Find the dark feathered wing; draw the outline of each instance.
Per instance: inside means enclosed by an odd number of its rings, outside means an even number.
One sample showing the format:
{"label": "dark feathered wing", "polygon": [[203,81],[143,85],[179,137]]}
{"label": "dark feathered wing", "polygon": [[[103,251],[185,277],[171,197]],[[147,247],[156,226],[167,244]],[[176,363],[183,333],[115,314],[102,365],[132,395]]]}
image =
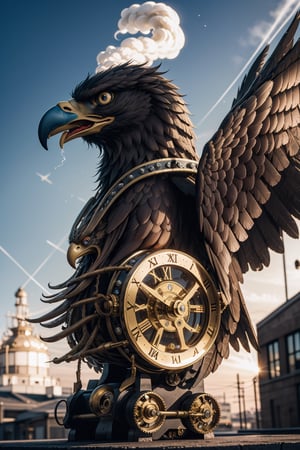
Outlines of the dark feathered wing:
{"label": "dark feathered wing", "polygon": [[244,302],[239,291],[237,281],[242,281],[242,274],[250,268],[256,270],[268,265],[270,259],[269,250],[283,252],[282,231],[295,238],[299,237],[295,218],[300,218],[300,106],[300,41],[292,43],[300,18],[299,12],[267,62],[263,63],[268,49],[261,53],[246,76],[230,111],[213,137],[204,147],[199,166],[197,191],[198,195],[200,226],[204,235],[210,258],[219,276],[229,306],[224,312],[220,334],[208,360],[211,366],[218,364],[217,359],[223,354],[227,353],[229,339],[232,345],[237,348],[237,338],[248,348],[247,336],[253,341],[252,333]]}

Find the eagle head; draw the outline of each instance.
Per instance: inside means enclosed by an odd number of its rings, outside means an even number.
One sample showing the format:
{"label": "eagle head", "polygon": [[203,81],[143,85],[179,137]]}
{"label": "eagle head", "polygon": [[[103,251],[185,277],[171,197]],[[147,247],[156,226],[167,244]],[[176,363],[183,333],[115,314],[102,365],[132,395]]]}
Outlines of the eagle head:
{"label": "eagle head", "polygon": [[151,68],[143,66],[131,65],[126,63],[88,77],[74,89],[71,100],[61,102],[47,112],[42,118],[39,125],[39,136],[42,146],[47,149],[47,141],[49,137],[61,133],[60,146],[76,138],[81,137],[90,144],[94,144],[112,156],[114,160],[125,151],[127,160],[132,159],[135,164],[156,158],[173,156],[195,159],[194,136],[192,126],[187,108],[175,85],[161,75],[157,67]]}

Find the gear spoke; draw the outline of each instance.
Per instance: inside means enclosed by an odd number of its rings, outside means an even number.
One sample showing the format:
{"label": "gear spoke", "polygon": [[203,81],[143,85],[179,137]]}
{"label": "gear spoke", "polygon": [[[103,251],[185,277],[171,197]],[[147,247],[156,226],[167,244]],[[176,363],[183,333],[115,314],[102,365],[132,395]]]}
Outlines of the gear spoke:
{"label": "gear spoke", "polygon": [[182,419],[183,424],[191,431],[200,434],[205,434],[213,431],[219,421],[220,417],[220,410],[218,404],[214,398],[208,394],[203,393],[201,394],[194,394],[186,398],[183,403],[182,408],[188,410],[188,416]]}
{"label": "gear spoke", "polygon": [[138,429],[146,434],[155,432],[155,431],[159,430],[165,421],[165,417],[159,413],[166,410],[165,401],[159,395],[154,392],[148,391],[150,392],[142,392],[134,394],[129,400],[126,407],[128,414],[128,421],[132,424]]}
{"label": "gear spoke", "polygon": [[195,294],[199,288],[199,285],[196,281],[193,286],[182,296],[181,301],[186,304],[188,303]]}
{"label": "gear spoke", "polygon": [[184,328],[185,328],[192,333],[199,333],[201,329],[200,325],[198,325],[195,327],[194,327],[190,325],[186,322],[184,324]]}
{"label": "gear spoke", "polygon": [[176,329],[180,345],[180,349],[181,351],[186,350],[189,348],[186,344],[184,334],[184,321],[181,319],[177,319],[174,321],[174,325]]}

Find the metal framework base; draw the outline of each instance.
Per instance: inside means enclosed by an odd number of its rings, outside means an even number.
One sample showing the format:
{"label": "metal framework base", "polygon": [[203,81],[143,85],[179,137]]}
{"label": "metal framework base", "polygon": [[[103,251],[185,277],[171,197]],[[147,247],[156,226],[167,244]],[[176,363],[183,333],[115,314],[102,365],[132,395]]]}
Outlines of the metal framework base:
{"label": "metal framework base", "polygon": [[213,437],[213,430],[219,419],[219,407],[215,400],[203,392],[203,384],[198,385],[194,388],[187,390],[175,386],[168,389],[164,386],[153,386],[150,377],[143,375],[137,375],[134,385],[124,389],[124,374],[110,370],[109,373],[103,374],[100,380],[90,380],[86,390],[79,390],[66,400],[66,413],[62,425],[69,431],[68,441],[128,442],[179,439],[204,439]]}

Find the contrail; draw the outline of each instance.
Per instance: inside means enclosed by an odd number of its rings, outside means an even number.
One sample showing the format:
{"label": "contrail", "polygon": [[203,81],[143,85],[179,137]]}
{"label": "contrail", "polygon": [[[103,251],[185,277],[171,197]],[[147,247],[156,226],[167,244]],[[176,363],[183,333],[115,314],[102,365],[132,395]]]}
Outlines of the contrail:
{"label": "contrail", "polygon": [[[300,2],[299,1],[292,11],[277,29],[277,27],[280,23],[283,18],[288,11],[290,7],[294,2],[288,1],[281,10],[275,21],[261,42],[253,53],[235,78],[220,97],[200,121],[199,124],[200,126],[212,112],[219,104],[231,89],[250,64],[265,43],[269,40],[270,44],[286,24],[296,13],[300,6]],[[272,37],[270,38],[274,30],[276,30]]]}
{"label": "contrail", "polygon": [[40,284],[34,277],[34,275],[29,274],[23,266],[17,261],[1,246],[0,245],[0,249],[13,263],[27,275],[28,279],[27,282],[23,285],[21,286],[24,287],[26,283],[27,284],[28,280],[32,281],[45,292],[48,294],[50,294],[45,287]]}
{"label": "contrail", "polygon": [[66,251],[64,251],[64,250],[60,248],[59,243],[58,245],[48,240],[45,241],[56,250],[59,251],[65,255],[66,255]]}
{"label": "contrail", "polygon": [[[50,253],[49,254],[34,271],[31,276],[33,276],[34,277],[49,260],[55,253],[57,249],[56,247],[58,247],[64,242],[67,237],[67,235],[65,235],[59,242],[56,246],[54,250]],[[29,277],[23,285],[23,287],[27,287],[26,286],[31,280]]]}

